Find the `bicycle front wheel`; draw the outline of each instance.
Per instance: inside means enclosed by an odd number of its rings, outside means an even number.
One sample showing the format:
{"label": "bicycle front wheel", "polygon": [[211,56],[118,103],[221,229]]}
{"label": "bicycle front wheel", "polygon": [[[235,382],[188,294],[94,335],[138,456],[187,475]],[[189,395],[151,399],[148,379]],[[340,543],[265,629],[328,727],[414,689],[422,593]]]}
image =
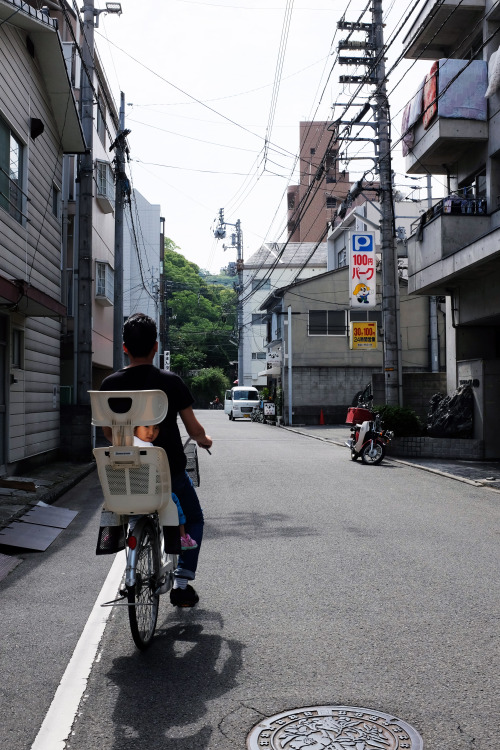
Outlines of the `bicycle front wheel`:
{"label": "bicycle front wheel", "polygon": [[157,593],[160,563],[158,555],[158,543],[154,526],[150,520],[146,520],[138,531],[137,536],[135,579],[135,586],[127,586],[129,620],[133,639],[137,647],[142,650],[148,647],[154,635],[158,615],[159,597]]}

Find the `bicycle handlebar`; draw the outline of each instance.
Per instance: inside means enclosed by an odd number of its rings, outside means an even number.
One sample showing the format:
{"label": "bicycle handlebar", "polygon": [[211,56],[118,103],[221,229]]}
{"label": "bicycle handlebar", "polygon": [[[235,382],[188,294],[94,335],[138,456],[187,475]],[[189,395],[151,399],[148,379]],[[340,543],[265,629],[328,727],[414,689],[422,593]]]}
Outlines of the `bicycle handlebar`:
{"label": "bicycle handlebar", "polygon": [[[193,440],[191,439],[193,438],[189,437],[188,438],[184,444],[183,445],[183,449],[185,449],[188,444]],[[202,446],[198,446],[201,447],[205,450],[206,450],[209,455],[212,455],[210,449],[206,447]]]}

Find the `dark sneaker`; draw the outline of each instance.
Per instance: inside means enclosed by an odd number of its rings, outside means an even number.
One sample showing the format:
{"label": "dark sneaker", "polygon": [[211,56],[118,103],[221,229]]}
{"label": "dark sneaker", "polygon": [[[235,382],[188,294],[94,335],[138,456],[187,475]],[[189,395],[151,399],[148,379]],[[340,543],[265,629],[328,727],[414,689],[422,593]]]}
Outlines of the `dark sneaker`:
{"label": "dark sneaker", "polygon": [[177,588],[177,589],[172,588],[170,592],[170,601],[173,606],[184,607],[192,607],[199,601],[199,597],[193,587],[189,585],[187,585],[186,589]]}

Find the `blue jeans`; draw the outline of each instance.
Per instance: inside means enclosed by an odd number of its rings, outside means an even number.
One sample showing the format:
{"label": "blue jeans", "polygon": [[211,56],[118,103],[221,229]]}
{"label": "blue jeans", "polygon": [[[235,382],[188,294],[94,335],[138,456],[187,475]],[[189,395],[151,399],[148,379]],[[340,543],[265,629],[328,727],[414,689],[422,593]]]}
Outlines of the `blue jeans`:
{"label": "blue jeans", "polygon": [[198,557],[202,542],[204,522],[203,512],[197,495],[190,478],[186,472],[171,477],[172,487],[172,491],[178,497],[186,519],[185,525],[186,531],[197,543],[198,547],[193,550],[183,550],[181,554],[178,558],[178,564],[177,569],[173,572],[175,576],[194,580],[198,562]]}

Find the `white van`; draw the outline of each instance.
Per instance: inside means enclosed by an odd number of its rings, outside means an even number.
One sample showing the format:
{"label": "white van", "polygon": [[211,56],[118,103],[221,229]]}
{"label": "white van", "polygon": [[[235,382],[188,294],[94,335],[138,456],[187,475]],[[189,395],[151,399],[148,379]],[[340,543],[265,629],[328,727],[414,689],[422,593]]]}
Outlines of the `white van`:
{"label": "white van", "polygon": [[259,393],[256,387],[249,386],[237,386],[225,392],[224,411],[232,421],[241,418],[250,420],[252,412],[259,404]]}

